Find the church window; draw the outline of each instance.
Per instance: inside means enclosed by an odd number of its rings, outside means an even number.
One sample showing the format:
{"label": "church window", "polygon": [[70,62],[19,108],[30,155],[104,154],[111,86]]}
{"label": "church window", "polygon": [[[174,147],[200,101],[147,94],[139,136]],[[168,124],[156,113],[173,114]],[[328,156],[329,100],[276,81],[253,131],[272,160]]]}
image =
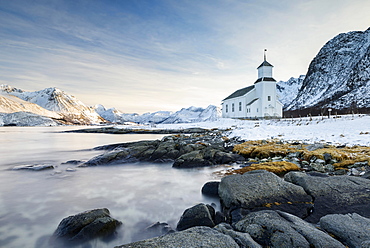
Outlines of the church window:
{"label": "church window", "polygon": [[226,104],[225,108],[225,112],[228,113],[228,105]]}
{"label": "church window", "polygon": [[268,96],[268,101],[271,101],[271,96]]}
{"label": "church window", "polygon": [[242,111],[242,104],[243,103],[239,102],[239,111]]}
{"label": "church window", "polygon": [[234,112],[234,103],[232,103],[232,112]]}
{"label": "church window", "polygon": [[258,108],[257,107],[256,112],[258,112]]}

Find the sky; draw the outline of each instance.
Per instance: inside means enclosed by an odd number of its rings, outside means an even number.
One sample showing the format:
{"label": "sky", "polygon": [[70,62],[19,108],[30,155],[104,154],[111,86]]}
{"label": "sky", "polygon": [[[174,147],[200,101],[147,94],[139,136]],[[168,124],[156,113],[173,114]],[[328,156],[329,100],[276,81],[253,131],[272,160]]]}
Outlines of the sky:
{"label": "sky", "polygon": [[370,25],[370,2],[365,0],[162,0],[0,0],[0,84],[6,84],[28,91],[35,91],[50,87],[56,87],[76,97],[87,105],[101,104],[108,108],[114,107],[125,113],[142,113],[163,110],[176,111],[184,107],[206,107],[211,104],[219,106],[222,100],[236,90],[253,84],[257,78],[257,67],[263,62],[263,51],[267,48],[267,60],[274,65],[274,78],[279,81],[306,74],[309,64],[325,43],[340,33],[366,30]]}

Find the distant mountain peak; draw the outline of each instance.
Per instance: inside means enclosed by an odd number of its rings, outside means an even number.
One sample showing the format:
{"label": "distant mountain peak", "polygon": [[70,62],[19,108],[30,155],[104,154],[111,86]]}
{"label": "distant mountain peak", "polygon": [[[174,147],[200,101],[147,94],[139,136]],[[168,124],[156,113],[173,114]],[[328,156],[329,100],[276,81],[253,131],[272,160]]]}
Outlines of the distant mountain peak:
{"label": "distant mountain peak", "polygon": [[66,93],[63,91],[55,87],[51,87],[41,90],[33,92],[24,91],[13,87],[8,85],[1,85],[2,92],[6,93],[13,96],[17,97],[25,101],[36,104],[44,109],[58,113],[67,123],[82,124],[98,124],[106,121],[92,109],[84,104],[75,97]]}

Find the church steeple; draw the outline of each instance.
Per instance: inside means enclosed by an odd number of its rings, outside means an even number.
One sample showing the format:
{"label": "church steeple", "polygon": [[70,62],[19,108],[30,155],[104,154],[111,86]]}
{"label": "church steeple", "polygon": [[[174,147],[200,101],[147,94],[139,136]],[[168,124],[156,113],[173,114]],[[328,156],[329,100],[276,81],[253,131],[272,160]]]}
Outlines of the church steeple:
{"label": "church steeple", "polygon": [[258,70],[258,80],[256,81],[262,81],[264,77],[265,78],[271,78],[272,80],[272,71],[273,65],[270,64],[266,59],[266,55],[267,49],[264,49],[264,60],[261,65],[257,68]]}

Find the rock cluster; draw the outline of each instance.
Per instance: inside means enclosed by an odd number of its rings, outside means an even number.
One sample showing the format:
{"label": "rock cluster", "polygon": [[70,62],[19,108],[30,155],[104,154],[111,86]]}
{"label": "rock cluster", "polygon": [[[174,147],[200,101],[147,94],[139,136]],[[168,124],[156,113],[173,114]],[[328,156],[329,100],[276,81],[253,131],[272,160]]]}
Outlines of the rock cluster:
{"label": "rock cluster", "polygon": [[218,192],[224,213],[216,212],[211,205],[198,204],[184,211],[177,225],[177,231],[163,236],[119,246],[120,247],[250,247],[254,248],[267,247],[323,247],[342,248],[369,247],[370,241],[370,211],[368,207],[370,200],[370,186],[368,179],[350,176],[330,176],[318,173],[289,172],[283,179],[270,172],[261,170],[248,172],[243,175],[233,175],[224,177],[219,184],[215,182],[206,184],[205,188],[210,188],[214,194],[214,186],[218,184]]}
{"label": "rock cluster", "polygon": [[[173,162],[173,167],[184,168],[231,163],[239,168],[226,171],[226,176],[219,182],[207,182],[202,189],[203,194],[219,197],[222,211],[216,211],[212,206],[200,203],[185,210],[178,223],[175,232],[167,223],[156,223],[148,229],[153,232],[148,239],[117,247],[308,247],[362,247],[370,248],[370,194],[369,173],[370,149],[363,147],[335,147],[324,144],[309,144],[262,141],[251,141],[242,143],[227,139],[215,131],[203,134],[180,134],[165,137],[161,140],[135,142],[97,147],[107,152],[86,162],[85,166],[142,161],[161,162]],[[85,237],[88,233],[80,230],[91,230],[92,236],[99,232],[100,225],[97,225],[97,231],[93,228],[80,227],[67,236],[67,240],[74,240],[81,236]],[[58,228],[54,236],[64,238],[64,228]],[[63,220],[60,226],[68,226],[71,221]],[[162,236],[151,238],[156,235]]]}
{"label": "rock cluster", "polygon": [[160,162],[173,162],[173,167],[180,168],[198,167],[207,166],[218,164],[226,164],[238,161],[244,161],[244,157],[231,151],[232,147],[230,145],[231,141],[214,132],[204,134],[193,134],[189,135],[181,134],[164,137],[162,140],[133,142],[99,147],[95,148],[107,151],[103,154],[95,157],[86,162],[83,166],[124,163],[141,161]]}

